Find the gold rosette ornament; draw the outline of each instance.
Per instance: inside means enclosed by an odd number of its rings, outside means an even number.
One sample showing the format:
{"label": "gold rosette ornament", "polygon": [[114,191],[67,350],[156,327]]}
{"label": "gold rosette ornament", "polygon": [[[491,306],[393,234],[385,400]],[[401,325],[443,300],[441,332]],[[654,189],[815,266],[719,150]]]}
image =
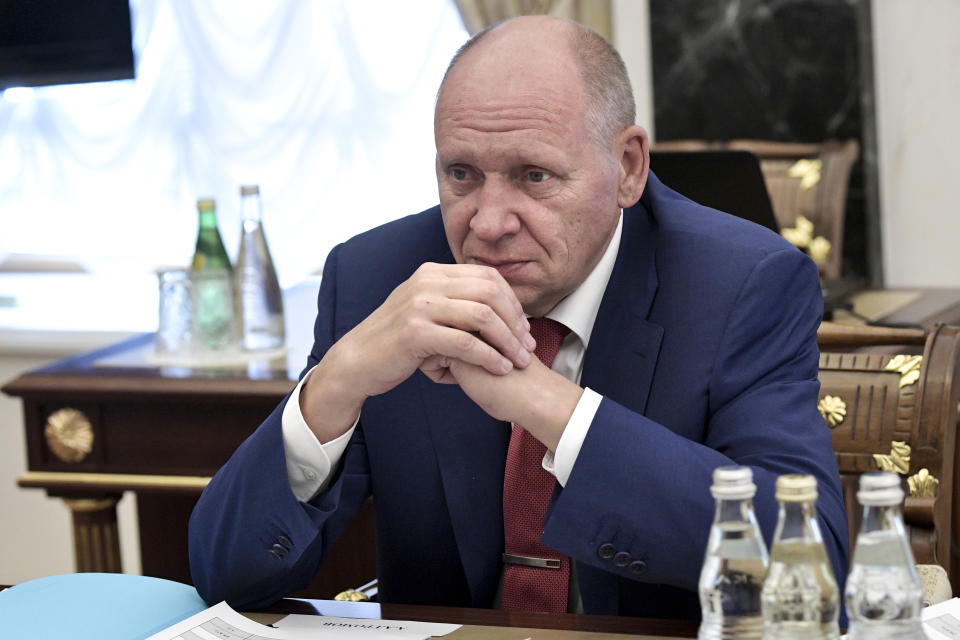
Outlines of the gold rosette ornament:
{"label": "gold rosette ornament", "polygon": [[837,396],[827,395],[822,398],[818,404],[818,409],[831,429],[835,428],[843,422],[847,413],[847,406],[845,401]]}
{"label": "gold rosette ornament", "polygon": [[63,462],[74,463],[81,462],[92,451],[94,439],[93,429],[91,423],[81,411],[70,408],[62,408],[50,415],[45,426],[44,434],[48,447],[55,456]]}

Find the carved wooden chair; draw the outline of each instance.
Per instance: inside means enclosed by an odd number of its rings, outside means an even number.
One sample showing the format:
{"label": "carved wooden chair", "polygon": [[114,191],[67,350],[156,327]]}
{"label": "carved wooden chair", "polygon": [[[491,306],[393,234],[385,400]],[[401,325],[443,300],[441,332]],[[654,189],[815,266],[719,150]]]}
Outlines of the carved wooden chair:
{"label": "carved wooden chair", "polygon": [[724,141],[685,140],[659,142],[652,148],[657,151],[690,151],[716,149],[730,149],[750,151],[759,158],[767,190],[779,225],[786,237],[808,251],[817,262],[823,278],[834,279],[840,277],[842,264],[843,234],[850,172],[859,154],[859,145],[856,140],[828,141],[821,143],[792,143],[741,139]]}
{"label": "carved wooden chair", "polygon": [[856,496],[859,476],[862,472],[881,469],[896,472],[904,478],[907,492],[904,508],[904,517],[916,563],[920,565],[941,565],[953,584],[960,578],[960,558],[951,554],[951,542],[956,548],[960,525],[956,521],[960,513],[955,490],[956,429],[960,396],[960,379],[957,375],[960,358],[960,327],[937,325],[931,330],[839,325],[825,321],[820,329],[820,410],[829,425],[844,490],[852,550],[861,515]]}

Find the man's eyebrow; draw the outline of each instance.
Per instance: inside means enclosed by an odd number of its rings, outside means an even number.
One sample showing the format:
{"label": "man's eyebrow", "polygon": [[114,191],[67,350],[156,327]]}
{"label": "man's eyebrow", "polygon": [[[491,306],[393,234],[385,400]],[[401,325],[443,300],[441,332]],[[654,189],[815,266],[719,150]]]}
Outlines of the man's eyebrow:
{"label": "man's eyebrow", "polygon": [[455,149],[451,149],[445,152],[437,151],[437,156],[438,162],[449,164],[450,163],[459,163],[472,164],[475,160],[476,154],[472,147],[465,145]]}

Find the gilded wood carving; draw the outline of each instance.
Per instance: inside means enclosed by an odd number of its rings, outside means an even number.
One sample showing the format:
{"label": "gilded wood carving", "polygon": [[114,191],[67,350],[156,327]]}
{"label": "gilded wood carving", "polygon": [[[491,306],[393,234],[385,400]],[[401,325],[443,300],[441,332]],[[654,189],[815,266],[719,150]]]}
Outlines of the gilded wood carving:
{"label": "gilded wood carving", "polygon": [[901,377],[899,387],[902,388],[918,382],[922,360],[922,355],[904,355],[900,354],[893,357],[884,368],[885,371],[896,372],[900,373]]}
{"label": "gilded wood carving", "polygon": [[936,477],[929,473],[928,469],[924,468],[907,479],[910,496],[919,497],[936,497],[937,492],[939,485],[939,481]]}
{"label": "gilded wood carving", "polygon": [[845,401],[838,396],[826,395],[818,402],[818,409],[831,429],[835,428],[843,422],[847,413],[847,405]]}
{"label": "gilded wood carving", "polygon": [[810,189],[818,184],[821,177],[822,161],[819,159],[799,159],[788,169],[788,175],[793,178],[799,178],[801,182],[801,188],[805,190]]}
{"label": "gilded wood carving", "polygon": [[904,441],[891,441],[891,454],[873,454],[874,461],[881,470],[897,473],[901,475],[906,475],[909,470],[911,451],[911,446]]}
{"label": "gilded wood carving", "polygon": [[89,420],[81,411],[70,408],[62,408],[50,415],[45,426],[44,433],[47,444],[51,452],[59,459],[64,462],[75,463],[81,462],[92,451],[94,439],[93,429]]}

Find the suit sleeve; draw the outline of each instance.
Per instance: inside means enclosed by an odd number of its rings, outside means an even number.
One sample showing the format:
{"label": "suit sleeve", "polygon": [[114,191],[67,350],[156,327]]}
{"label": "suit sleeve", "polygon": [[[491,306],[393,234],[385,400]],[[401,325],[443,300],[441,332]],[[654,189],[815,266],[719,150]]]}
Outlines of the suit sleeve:
{"label": "suit sleeve", "polygon": [[775,479],[785,473],[814,474],[820,493],[817,506],[822,536],[842,591],[848,564],[847,525],[839,477],[828,429],[817,409],[819,358],[816,336],[823,305],[814,264],[795,250],[782,250],[764,257],[747,276],[731,309],[708,381],[709,415],[702,442],[689,439],[606,398],[600,404],[566,486],[558,492],[545,521],[544,543],[590,565],[632,579],[696,590],[714,507],[709,488],[715,467],[734,464],[751,466],[758,489],[754,504],[765,539],[770,545],[777,518]]}
{"label": "suit sleeve", "polygon": [[[202,494],[191,516],[189,526],[189,550],[191,575],[201,597],[210,604],[225,600],[236,608],[260,608],[308,585],[333,542],[351,521],[370,492],[368,466],[361,426],[357,428],[346,451],[338,474],[328,490],[307,503],[299,501],[293,493],[288,482],[282,436],[282,416],[285,399],[219,470]],[[336,290],[336,248],[327,260],[319,296],[314,343],[304,373],[316,365],[335,340]]]}

